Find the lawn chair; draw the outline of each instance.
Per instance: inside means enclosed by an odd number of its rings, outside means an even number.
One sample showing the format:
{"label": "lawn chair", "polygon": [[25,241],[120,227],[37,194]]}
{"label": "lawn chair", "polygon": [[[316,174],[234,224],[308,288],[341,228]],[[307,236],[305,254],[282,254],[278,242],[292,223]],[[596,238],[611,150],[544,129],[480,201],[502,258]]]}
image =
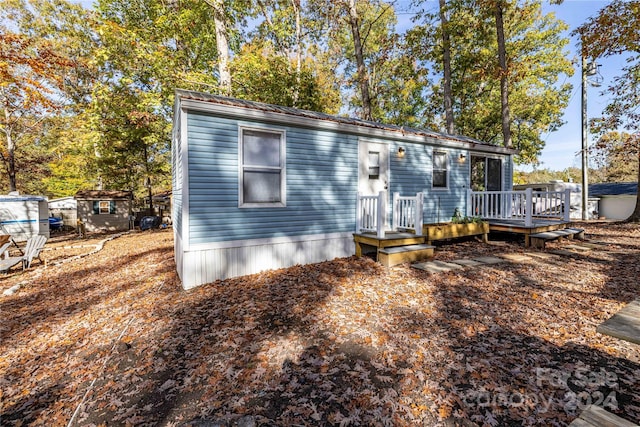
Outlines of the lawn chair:
{"label": "lawn chair", "polygon": [[8,251],[7,251],[12,242],[8,240],[5,242],[3,243],[0,239],[0,260],[5,253],[6,251],[6,255],[5,258],[8,257]]}
{"label": "lawn chair", "polygon": [[7,272],[12,267],[22,262],[23,270],[30,268],[32,262],[34,258],[38,258],[42,262],[43,262],[40,257],[40,253],[48,239],[44,236],[40,235],[36,235],[28,239],[22,256],[14,257],[10,257],[0,260],[0,272]]}

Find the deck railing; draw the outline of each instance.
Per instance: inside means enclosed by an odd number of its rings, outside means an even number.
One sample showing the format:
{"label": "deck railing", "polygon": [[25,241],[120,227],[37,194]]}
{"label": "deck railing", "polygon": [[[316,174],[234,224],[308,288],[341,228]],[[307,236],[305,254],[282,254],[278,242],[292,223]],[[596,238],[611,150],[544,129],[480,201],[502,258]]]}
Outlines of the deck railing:
{"label": "deck railing", "polygon": [[393,196],[393,221],[392,226],[394,230],[403,229],[407,229],[414,230],[416,235],[422,235],[423,217],[423,208],[424,204],[423,199],[423,193],[419,192],[414,196],[400,196],[400,194],[396,192]]}
{"label": "deck railing", "polygon": [[526,226],[532,226],[534,218],[561,219],[568,222],[570,218],[570,212],[571,190],[557,191],[534,191],[530,188],[523,191],[488,191],[480,192],[468,191],[467,210],[467,216],[480,217],[484,219],[494,219],[523,220]]}
{"label": "deck railing", "polygon": [[384,236],[387,219],[387,200],[386,191],[380,191],[378,195],[362,195],[362,193],[358,193],[357,202],[357,219],[356,232],[375,232],[379,238],[383,238]]}
{"label": "deck railing", "polygon": [[[387,225],[387,195],[386,191],[382,191],[377,195],[364,195],[358,192],[357,209],[357,217],[356,232],[375,232],[379,238],[383,238]],[[418,193],[414,196],[402,196],[398,193],[394,193],[393,197],[392,212],[392,230],[414,230],[415,234],[422,235],[423,221],[423,209],[424,204],[423,193]]]}

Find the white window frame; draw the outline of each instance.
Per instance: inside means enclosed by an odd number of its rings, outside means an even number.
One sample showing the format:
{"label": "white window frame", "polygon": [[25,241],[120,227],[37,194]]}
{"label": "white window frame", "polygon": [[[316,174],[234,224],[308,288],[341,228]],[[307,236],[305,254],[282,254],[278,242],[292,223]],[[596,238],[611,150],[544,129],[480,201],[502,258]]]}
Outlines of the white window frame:
{"label": "white window frame", "polygon": [[[263,208],[286,207],[286,131],[281,129],[255,127],[239,126],[238,135],[238,180],[239,184],[238,191],[238,208]],[[245,131],[252,131],[276,134],[280,136],[280,166],[276,168],[274,167],[245,165],[243,151],[243,136]],[[252,203],[244,203],[244,172],[246,169],[256,171],[279,170],[280,174],[280,201],[276,202]]]}
{"label": "white window frame", "polygon": [[[449,160],[449,154],[447,151],[434,149],[432,153],[432,190],[448,190],[449,188],[450,169]],[[435,159],[436,155],[445,155],[445,174],[446,186],[436,186],[434,183],[434,174],[436,170],[436,164]],[[442,171],[442,169],[437,169],[438,171]]]}
{"label": "white window frame", "polygon": [[[99,214],[110,214],[111,210],[111,202],[109,201],[100,200],[98,203],[99,210]],[[106,212],[105,210],[102,206],[106,204]]]}

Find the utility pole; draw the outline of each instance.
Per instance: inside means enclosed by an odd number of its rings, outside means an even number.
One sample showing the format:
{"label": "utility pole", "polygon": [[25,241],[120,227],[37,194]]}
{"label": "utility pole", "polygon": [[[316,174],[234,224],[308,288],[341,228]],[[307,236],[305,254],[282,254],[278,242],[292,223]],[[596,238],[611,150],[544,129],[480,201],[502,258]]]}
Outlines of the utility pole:
{"label": "utility pole", "polygon": [[598,75],[597,65],[594,61],[587,62],[584,52],[582,55],[582,110],[582,169],[582,219],[585,220],[589,219],[588,204],[588,163],[589,159],[588,154],[588,126],[587,103],[587,89],[590,84],[596,87],[600,87],[600,82],[596,77],[596,81],[589,81],[587,77]]}
{"label": "utility pole", "polygon": [[585,220],[589,219],[588,216],[588,129],[587,106],[587,63],[583,52],[581,65],[582,71],[582,97],[581,101],[582,111],[582,157],[582,219]]}

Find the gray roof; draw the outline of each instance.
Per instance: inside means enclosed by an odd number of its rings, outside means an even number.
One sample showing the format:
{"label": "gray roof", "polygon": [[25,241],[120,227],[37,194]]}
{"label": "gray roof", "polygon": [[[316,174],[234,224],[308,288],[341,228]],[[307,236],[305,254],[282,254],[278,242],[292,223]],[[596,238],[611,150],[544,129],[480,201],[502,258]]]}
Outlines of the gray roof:
{"label": "gray roof", "polygon": [[130,191],[106,190],[79,190],[75,195],[75,199],[86,200],[106,200],[104,199],[121,200],[132,199],[134,194]]}
{"label": "gray roof", "polygon": [[[330,115],[324,113],[258,102],[193,91],[177,89],[175,94],[183,99],[191,99],[201,101],[212,102],[217,104],[257,110],[267,112],[284,114],[313,119],[383,130],[392,131],[429,137],[436,139],[454,141],[493,147],[499,147],[505,151],[504,147],[471,138],[461,135],[451,135],[427,129],[399,126],[391,124],[387,124],[348,117]],[[516,150],[507,150],[516,153]]]}
{"label": "gray roof", "polygon": [[625,183],[598,183],[590,184],[588,188],[589,196],[621,195],[637,195],[638,183],[632,182],[627,182]]}

